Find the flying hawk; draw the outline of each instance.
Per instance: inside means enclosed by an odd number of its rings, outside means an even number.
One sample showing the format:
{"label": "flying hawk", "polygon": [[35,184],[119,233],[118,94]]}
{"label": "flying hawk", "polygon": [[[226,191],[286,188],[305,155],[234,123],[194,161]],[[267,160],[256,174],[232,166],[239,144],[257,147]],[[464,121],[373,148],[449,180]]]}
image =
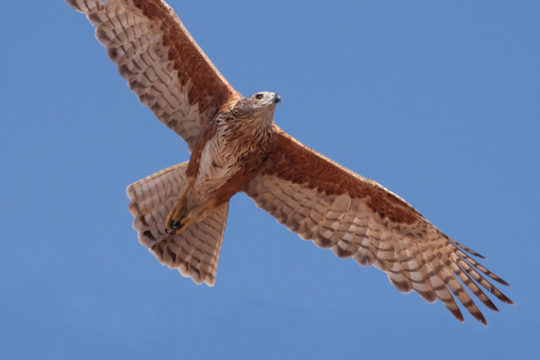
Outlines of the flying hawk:
{"label": "flying hawk", "polygon": [[229,200],[236,193],[243,192],[293,232],[323,248],[330,248],[338,257],[351,257],[362,265],[373,265],[386,273],[391,283],[402,292],[416,291],[429,303],[438,299],[462,322],[463,317],[454,297],[478,320],[486,325],[486,320],[467,292],[465,286],[490,309],[499,311],[482,289],[483,288],[503,302],[512,304],[511,300],[495,287],[488,279],[507,285],[505,281],[478,263],[472,256],[483,257],[441,232],[405,201],[377,183],[354,173],[302,144],[281,130],[273,121],[273,114],[280,97],[274,92],[260,92],[245,98],[229,84],[198,46],[170,7],[162,0],[66,0],[74,9],[85,14],[96,30],[96,36],[142,103],[149,107],[156,117],[185,140],[191,152],[190,160],[163,170],[130,185],[126,190],[130,201],[129,209],[135,217],[133,225],[141,242],[164,264],[199,283],[214,284],[221,244],[227,218]]}

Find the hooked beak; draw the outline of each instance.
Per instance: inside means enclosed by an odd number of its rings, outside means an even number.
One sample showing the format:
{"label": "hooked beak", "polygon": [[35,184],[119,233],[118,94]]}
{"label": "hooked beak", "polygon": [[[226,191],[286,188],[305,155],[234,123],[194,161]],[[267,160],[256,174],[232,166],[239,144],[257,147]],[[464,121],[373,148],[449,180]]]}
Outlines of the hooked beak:
{"label": "hooked beak", "polygon": [[272,103],[273,102],[275,104],[281,102],[281,98],[279,94],[275,93],[273,99]]}

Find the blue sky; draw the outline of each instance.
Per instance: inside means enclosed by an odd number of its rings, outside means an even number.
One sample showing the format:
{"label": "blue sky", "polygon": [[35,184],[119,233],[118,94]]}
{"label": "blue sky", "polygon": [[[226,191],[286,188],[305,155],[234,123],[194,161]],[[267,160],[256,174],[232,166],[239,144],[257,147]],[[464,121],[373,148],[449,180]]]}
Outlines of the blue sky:
{"label": "blue sky", "polygon": [[225,359],[431,358],[535,358],[540,357],[538,337],[540,290],[538,219],[540,163],[540,30],[538,1],[296,1],[170,1],[191,33],[231,84],[246,96],[260,90],[278,91],[283,99],[274,116],[280,126],[301,141],[359,173],[374,179],[406,199],[443,231],[488,257],[483,263],[513,285],[505,292],[518,304],[512,307],[498,302],[500,314],[482,307],[490,326],[486,328],[469,316],[462,325],[439,303],[427,304],[417,294],[401,295],[380,271],[338,258],[287,231],[242,194],[232,199],[215,288],[199,286],[162,266],[136,241],[124,187],[158,170],[190,158],[185,144],[137,101],[99,45],[87,20],[60,1],[1,1],[1,21],[0,156],[0,248],[0,332],[2,359],[180,358]]}

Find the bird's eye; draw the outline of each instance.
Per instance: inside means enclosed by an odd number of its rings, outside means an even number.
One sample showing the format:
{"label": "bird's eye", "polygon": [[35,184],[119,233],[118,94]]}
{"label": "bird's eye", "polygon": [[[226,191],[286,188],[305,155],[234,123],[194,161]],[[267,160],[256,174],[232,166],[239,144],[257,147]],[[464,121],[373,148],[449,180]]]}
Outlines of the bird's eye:
{"label": "bird's eye", "polygon": [[256,101],[257,100],[261,100],[263,98],[263,94],[258,94],[256,95],[255,96]]}

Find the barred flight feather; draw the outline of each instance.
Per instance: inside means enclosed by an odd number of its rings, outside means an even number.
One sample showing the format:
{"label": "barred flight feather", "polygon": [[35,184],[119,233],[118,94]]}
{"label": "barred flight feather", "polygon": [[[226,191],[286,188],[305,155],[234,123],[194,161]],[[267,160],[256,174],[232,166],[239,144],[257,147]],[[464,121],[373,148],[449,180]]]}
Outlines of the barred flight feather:
{"label": "barred flight feather", "polygon": [[162,0],[66,0],[74,9],[85,14],[92,25],[96,26],[96,37],[104,45],[111,60],[117,64],[120,75],[126,79],[130,87],[144,104],[148,106],[160,121],[165,124],[183,138],[191,149],[205,126],[223,106],[241,97],[228,83],[202,51],[169,6]]}
{"label": "barred flight feather", "polygon": [[470,257],[480,255],[442,233],[406,202],[371,180],[364,179],[303,145],[281,131],[275,141],[265,164],[258,175],[249,185],[245,192],[262,208],[291,230],[322,248],[331,248],[335,254],[341,257],[352,257],[361,265],[373,265],[386,273],[391,283],[402,292],[417,291],[427,302],[434,302],[437,298],[462,322],[463,317],[455,298],[477,319],[485,324],[486,320],[477,306],[466,291],[465,287],[490,309],[498,310],[481,288],[482,287],[503,302],[513,303],[480,273],[504,285],[506,282]]}

